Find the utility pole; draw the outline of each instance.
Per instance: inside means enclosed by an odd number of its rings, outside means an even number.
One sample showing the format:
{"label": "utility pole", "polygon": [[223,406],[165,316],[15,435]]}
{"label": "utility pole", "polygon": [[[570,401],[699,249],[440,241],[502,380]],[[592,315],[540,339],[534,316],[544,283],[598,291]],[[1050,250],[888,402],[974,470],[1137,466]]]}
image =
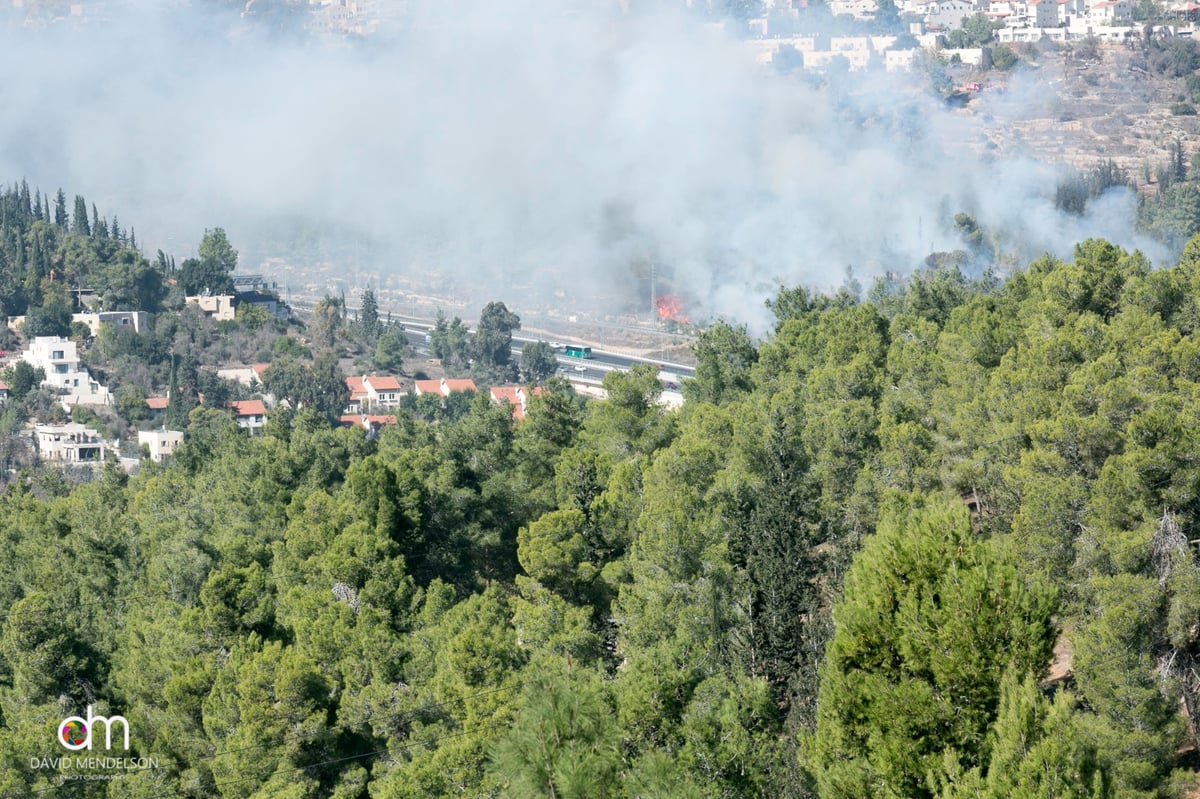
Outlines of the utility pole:
{"label": "utility pole", "polygon": [[650,261],[650,309],[651,319],[657,321],[658,314],[656,286],[657,267],[655,259]]}

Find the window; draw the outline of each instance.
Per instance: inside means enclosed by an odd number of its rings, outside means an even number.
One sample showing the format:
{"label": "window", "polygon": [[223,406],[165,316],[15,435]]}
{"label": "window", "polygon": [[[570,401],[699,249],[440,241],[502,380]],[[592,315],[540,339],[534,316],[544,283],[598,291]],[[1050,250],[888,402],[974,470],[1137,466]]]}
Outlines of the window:
{"label": "window", "polygon": [[57,360],[62,360],[64,357],[64,350],[56,350],[52,352],[52,359]]}
{"label": "window", "polygon": [[54,370],[56,374],[66,374],[68,371],[68,364],[54,364]]}

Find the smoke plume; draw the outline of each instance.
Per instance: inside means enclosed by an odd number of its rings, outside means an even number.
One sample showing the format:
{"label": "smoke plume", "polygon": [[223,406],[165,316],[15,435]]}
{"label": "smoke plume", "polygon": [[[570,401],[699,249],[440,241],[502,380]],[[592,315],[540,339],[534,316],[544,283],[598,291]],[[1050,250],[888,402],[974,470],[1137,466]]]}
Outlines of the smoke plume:
{"label": "smoke plume", "polygon": [[763,326],[762,301],[780,285],[836,286],[849,266],[860,279],[919,266],[929,252],[962,247],[951,218],[961,210],[1019,236],[1025,252],[1069,255],[1075,241],[1093,234],[1134,245],[1132,196],[1107,196],[1094,216],[1067,216],[1054,209],[1055,168],[1025,160],[987,160],[978,155],[962,119],[914,84],[881,72],[837,77],[822,85],[757,64],[749,44],[681,9],[583,1],[568,9],[553,0],[417,0],[366,39],[268,35],[245,21],[181,2],[108,3],[105,20],[31,28],[10,22],[0,29],[0,63],[11,78],[1,90],[0,176],[84,196],[135,229],[144,247],[189,256],[206,227],[224,226],[250,272],[267,256],[329,262],[364,285],[400,275],[473,300],[502,299],[517,309],[637,310],[654,316],[653,296],[679,296],[691,318],[719,315]]}

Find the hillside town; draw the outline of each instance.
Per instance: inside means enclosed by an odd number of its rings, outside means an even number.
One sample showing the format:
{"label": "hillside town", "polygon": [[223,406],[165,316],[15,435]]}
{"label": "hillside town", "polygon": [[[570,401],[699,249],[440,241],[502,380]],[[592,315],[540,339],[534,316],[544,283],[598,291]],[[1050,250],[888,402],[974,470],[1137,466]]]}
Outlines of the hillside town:
{"label": "hillside town", "polygon": [[[30,461],[46,466],[96,466],[115,461],[128,473],[136,472],[143,459],[163,464],[184,440],[184,430],[170,429],[165,421],[171,404],[170,393],[141,397],[117,409],[118,394],[89,371],[80,353],[99,336],[112,336],[116,330],[135,335],[146,333],[155,320],[145,311],[80,312],[72,315],[73,336],[22,336],[27,318],[18,315],[7,319],[8,334],[22,340],[20,349],[0,353],[0,373],[17,376],[13,383],[31,375],[37,384],[22,388],[22,395],[38,389],[53,397],[56,404],[46,418],[27,417],[23,435],[29,446]],[[404,374],[362,374],[343,377],[340,423],[344,427],[363,427],[371,437],[384,426],[398,423],[396,413],[407,403],[442,406],[455,395],[471,396],[482,390],[472,378],[424,377],[424,370],[412,376]],[[229,394],[249,398],[220,400],[215,406],[229,415],[237,426],[253,437],[263,432],[269,411],[281,405],[295,409],[296,404],[268,391],[270,363],[231,364],[209,368],[212,377],[225,383]],[[288,337],[306,343],[299,333],[303,327],[284,303],[255,276],[252,290],[230,294],[187,296],[185,307],[209,325],[235,326],[246,318],[246,307],[260,307],[285,331]],[[546,395],[545,387],[515,384],[484,386],[492,404],[509,407],[515,423],[524,420],[533,397]],[[0,406],[10,399],[9,385],[0,381]],[[439,361],[421,361],[426,370],[439,371]],[[212,406],[200,392],[198,404]]]}
{"label": "hillside town", "polygon": [[[682,6],[714,19],[709,25],[723,34],[744,41],[759,65],[821,73],[839,65],[853,72],[879,68],[889,71],[911,71],[927,53],[947,62],[983,67],[993,66],[989,45],[1090,40],[1113,43],[1132,43],[1148,33],[1157,36],[1193,36],[1200,6],[1190,0],[1134,3],[1130,0],[884,0],[769,0],[746,4],[748,12],[740,18],[727,18],[724,6],[714,0],[679,0]],[[315,33],[356,38],[369,37],[406,23],[406,4],[364,0],[294,0],[269,7],[286,10],[293,23]],[[4,0],[27,25],[104,23],[120,4],[117,0],[82,0],[72,3],[46,3],[39,0]],[[953,32],[962,31],[972,19],[984,20],[993,30],[989,42],[972,41],[970,47],[957,46]],[[637,13],[638,0],[620,0],[617,6],[622,14]],[[261,12],[248,2],[240,14],[249,20]]]}

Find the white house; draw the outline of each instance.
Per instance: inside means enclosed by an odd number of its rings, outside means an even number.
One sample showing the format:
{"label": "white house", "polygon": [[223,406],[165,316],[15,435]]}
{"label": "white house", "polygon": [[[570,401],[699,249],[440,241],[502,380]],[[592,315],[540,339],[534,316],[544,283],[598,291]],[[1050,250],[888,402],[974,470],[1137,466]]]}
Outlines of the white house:
{"label": "white house", "polygon": [[949,60],[957,56],[958,62],[967,65],[986,68],[991,66],[991,48],[946,48],[941,51],[941,56]]}
{"label": "white house", "polygon": [[394,408],[400,403],[402,387],[397,378],[389,376],[372,376],[363,376],[362,383],[366,393],[367,405],[372,408]]}
{"label": "white house", "polygon": [[56,389],[65,394],[60,401],[67,410],[77,404],[92,405],[111,405],[111,396],[107,389],[92,378],[79,360],[75,342],[59,337],[36,337],[21,357],[33,367],[42,369],[46,375],[42,385]]}
{"label": "white house", "polygon": [[206,317],[212,318],[216,321],[229,321],[235,319],[235,295],[200,295],[185,297],[185,303],[197,305]]}
{"label": "white house", "polygon": [[1028,0],[1028,13],[1031,24],[1035,27],[1041,28],[1056,27],[1062,22],[1058,0]]}
{"label": "white house", "polygon": [[148,313],[141,311],[107,311],[109,312],[85,313],[77,313],[72,315],[72,321],[87,325],[92,335],[97,335],[101,324],[110,324],[119,329],[126,329],[138,333],[146,329],[148,322]]}
{"label": "white house", "polygon": [[96,430],[76,423],[58,425],[43,424],[35,427],[35,438],[40,456],[47,460],[68,463],[86,463],[103,462],[105,458],[105,443]]}
{"label": "white house", "polygon": [[921,51],[914,49],[909,50],[889,50],[884,52],[884,61],[886,70],[890,72],[903,72],[911,70],[917,56]]}
{"label": "white house", "polygon": [[926,25],[930,28],[951,29],[960,28],[964,21],[979,10],[974,3],[967,0],[933,0],[921,6]]}
{"label": "white house", "polygon": [[827,70],[835,63],[844,61],[850,71],[861,71],[867,69],[874,54],[871,50],[864,49],[857,50],[829,51],[807,51],[802,53],[803,61],[805,70]]}
{"label": "white house", "polygon": [[868,20],[873,19],[877,8],[877,0],[830,0],[828,7],[833,15],[845,15],[852,16],[857,19]]}
{"label": "white house", "polygon": [[1093,3],[1089,10],[1089,18],[1092,22],[1104,25],[1109,25],[1132,20],[1132,4],[1127,0],[1100,0],[1100,2]]}
{"label": "white house", "polygon": [[184,438],[184,432],[161,429],[160,430],[138,431],[138,440],[139,446],[147,446],[151,460],[157,463],[161,463],[168,457],[174,454],[175,450]]}

